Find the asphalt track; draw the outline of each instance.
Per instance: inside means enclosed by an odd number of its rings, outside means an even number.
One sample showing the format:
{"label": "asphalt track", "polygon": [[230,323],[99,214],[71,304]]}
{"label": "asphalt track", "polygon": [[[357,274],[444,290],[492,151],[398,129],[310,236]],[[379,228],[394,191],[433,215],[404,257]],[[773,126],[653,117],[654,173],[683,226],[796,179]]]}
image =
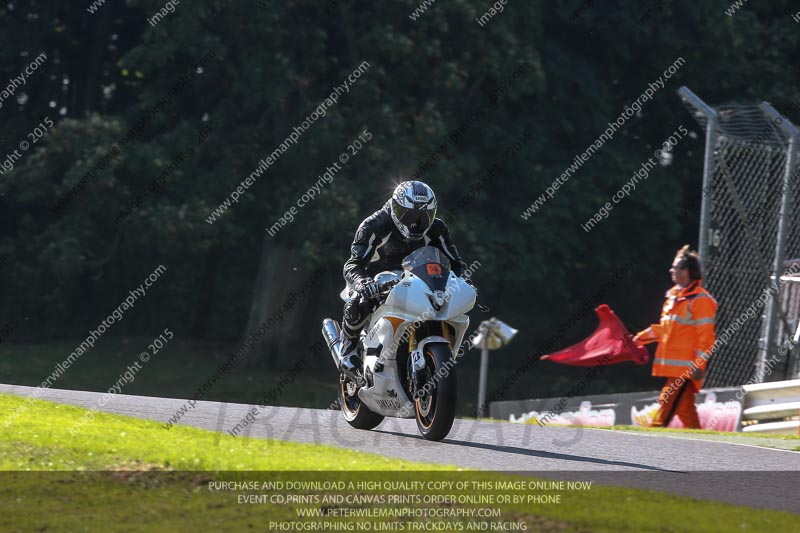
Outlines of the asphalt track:
{"label": "asphalt track", "polygon": [[[338,411],[281,407],[260,408],[241,404],[200,401],[179,420],[181,424],[225,433],[235,426],[253,409],[257,409],[256,421],[239,435],[342,447],[344,455],[356,450],[415,461],[450,464],[476,469],[503,471],[555,479],[593,481],[597,484],[653,489],[707,500],[800,513],[800,452],[676,437],[576,428],[544,427],[487,421],[457,420],[447,438],[441,442],[428,442],[419,435],[414,420],[387,419],[373,431],[358,431],[348,426]],[[185,400],[116,394],[100,411],[166,422],[185,404]],[[96,409],[102,393],[53,389],[43,389],[40,399]],[[0,384],[0,393],[30,396],[35,388]],[[8,413],[0,413],[0,421]]]}

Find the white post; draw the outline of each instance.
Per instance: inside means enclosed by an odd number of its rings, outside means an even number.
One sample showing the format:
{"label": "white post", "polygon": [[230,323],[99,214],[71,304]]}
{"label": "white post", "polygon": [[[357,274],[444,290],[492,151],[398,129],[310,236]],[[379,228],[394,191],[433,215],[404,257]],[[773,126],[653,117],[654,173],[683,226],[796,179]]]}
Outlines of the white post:
{"label": "white post", "polygon": [[[756,363],[756,378],[758,383],[763,383],[766,377],[766,369],[770,354],[775,347],[776,340],[778,313],[785,321],[785,317],[779,309],[781,296],[780,292],[781,278],[783,274],[786,242],[790,221],[792,185],[792,180],[797,164],[799,131],[791,122],[780,114],[768,102],[763,102],[759,107],[770,120],[772,124],[778,124],[788,138],[788,145],[782,187],[782,192],[773,266],[773,274],[768,304],[766,310],[763,345]],[[787,364],[787,374],[784,378],[789,379],[791,370]],[[789,325],[785,323],[784,327],[788,329]],[[789,330],[783,333],[789,335]]]}
{"label": "white post", "polygon": [[479,388],[477,414],[477,418],[483,418],[485,414],[486,391],[488,372],[488,359],[489,355],[488,342],[488,328],[487,328],[482,340],[481,361],[480,365]]}

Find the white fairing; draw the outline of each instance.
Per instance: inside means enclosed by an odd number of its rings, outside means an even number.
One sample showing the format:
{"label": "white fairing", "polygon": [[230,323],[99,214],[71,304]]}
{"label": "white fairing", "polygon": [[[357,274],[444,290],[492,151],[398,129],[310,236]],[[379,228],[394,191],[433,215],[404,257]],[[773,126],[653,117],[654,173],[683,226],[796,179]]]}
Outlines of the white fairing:
{"label": "white fairing", "polygon": [[[404,271],[398,284],[392,289],[385,302],[373,313],[368,326],[361,332],[364,349],[364,373],[372,375],[373,385],[361,388],[358,393],[359,398],[373,412],[386,416],[409,418],[414,417],[414,408],[405,392],[406,384],[401,382],[397,366],[398,348],[408,336],[406,332],[414,322],[445,321],[453,327],[456,336],[449,348],[454,352],[460,346],[469,324],[469,318],[465,314],[475,306],[476,292],[470,285],[451,273],[446,286],[438,301],[444,300],[438,310],[434,304],[437,300],[434,294],[424,281],[408,271]],[[427,340],[417,337],[418,344],[446,342],[446,338],[438,337]],[[403,320],[396,328],[386,317]],[[384,368],[376,372],[376,367],[380,363]]]}

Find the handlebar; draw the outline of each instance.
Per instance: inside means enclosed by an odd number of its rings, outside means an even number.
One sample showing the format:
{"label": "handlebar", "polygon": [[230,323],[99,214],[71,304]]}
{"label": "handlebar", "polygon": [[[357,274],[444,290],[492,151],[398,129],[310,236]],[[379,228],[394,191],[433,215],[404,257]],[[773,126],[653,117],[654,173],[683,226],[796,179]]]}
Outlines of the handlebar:
{"label": "handlebar", "polygon": [[373,301],[378,302],[382,302],[388,295],[392,288],[398,284],[400,280],[390,280],[378,284],[378,292],[372,299]]}
{"label": "handlebar", "polygon": [[388,281],[378,284],[379,292],[381,293],[390,291],[393,287],[399,283],[399,280],[388,280]]}

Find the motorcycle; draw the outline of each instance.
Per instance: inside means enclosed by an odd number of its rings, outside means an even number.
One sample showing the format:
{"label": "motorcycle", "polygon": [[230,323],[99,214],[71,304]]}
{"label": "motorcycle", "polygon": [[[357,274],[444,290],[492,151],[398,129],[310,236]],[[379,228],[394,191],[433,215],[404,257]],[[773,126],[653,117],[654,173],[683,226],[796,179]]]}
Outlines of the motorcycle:
{"label": "motorcycle", "polygon": [[[378,303],[359,339],[358,352],[361,363],[353,376],[340,372],[339,403],[343,417],[354,428],[368,430],[375,428],[386,417],[415,418],[420,432],[425,439],[440,441],[449,433],[455,417],[456,397],[456,376],[453,350],[460,347],[469,324],[467,313],[476,305],[476,292],[471,285],[451,272],[449,259],[437,248],[427,245],[411,253],[402,262],[402,271],[383,271],[374,278],[379,288]],[[337,368],[340,358],[340,324],[327,317],[323,322],[322,332]],[[340,295],[346,302],[353,292],[347,286]]]}

